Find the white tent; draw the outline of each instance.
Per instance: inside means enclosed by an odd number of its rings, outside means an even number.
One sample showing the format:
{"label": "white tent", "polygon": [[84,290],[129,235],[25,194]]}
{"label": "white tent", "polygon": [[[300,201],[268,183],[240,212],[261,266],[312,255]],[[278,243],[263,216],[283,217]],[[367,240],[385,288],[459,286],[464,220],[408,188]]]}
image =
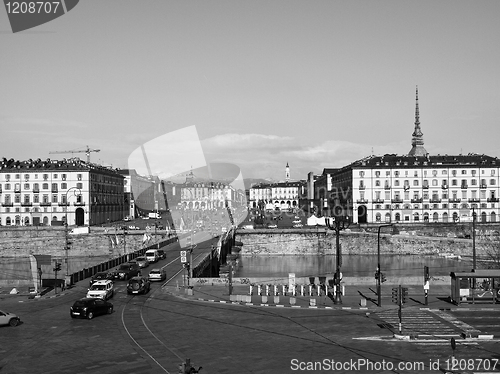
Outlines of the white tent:
{"label": "white tent", "polygon": [[307,225],[310,226],[315,226],[317,225],[326,226],[326,224],[325,217],[317,217],[314,215],[313,215],[307,219]]}

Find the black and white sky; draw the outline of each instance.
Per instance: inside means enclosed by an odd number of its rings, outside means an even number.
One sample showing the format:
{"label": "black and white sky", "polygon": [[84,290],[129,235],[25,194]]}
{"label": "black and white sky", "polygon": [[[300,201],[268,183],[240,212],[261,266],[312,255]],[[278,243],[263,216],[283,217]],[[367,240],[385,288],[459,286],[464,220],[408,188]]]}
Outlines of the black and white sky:
{"label": "black and white sky", "polygon": [[[174,131],[195,126],[207,162],[228,162],[240,166],[244,178],[284,179],[284,166],[289,162],[293,179],[305,179],[309,170],[320,174],[323,168],[339,167],[371,154],[408,154],[415,120],[415,87],[419,90],[420,121],[426,148],[431,154],[479,153],[499,157],[500,113],[500,43],[499,1],[423,0],[418,1],[384,0],[365,1],[245,0],[174,1],[166,0],[83,0],[70,12],[46,24],[14,34],[10,28],[5,9],[0,9],[0,99],[1,157],[20,159],[72,157],[72,153],[53,155],[48,152],[93,148],[102,150],[91,155],[91,161],[126,169],[131,154],[145,144]],[[177,162],[171,154],[168,162]]]}

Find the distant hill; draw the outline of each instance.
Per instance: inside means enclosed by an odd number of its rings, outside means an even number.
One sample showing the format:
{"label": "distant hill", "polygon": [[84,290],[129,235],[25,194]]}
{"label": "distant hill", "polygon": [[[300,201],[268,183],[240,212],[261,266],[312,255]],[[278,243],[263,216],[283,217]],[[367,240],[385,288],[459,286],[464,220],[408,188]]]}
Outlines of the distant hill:
{"label": "distant hill", "polygon": [[245,178],[244,181],[245,189],[249,189],[251,187],[256,184],[263,183],[267,184],[268,183],[272,183],[272,181],[266,179],[258,178]]}

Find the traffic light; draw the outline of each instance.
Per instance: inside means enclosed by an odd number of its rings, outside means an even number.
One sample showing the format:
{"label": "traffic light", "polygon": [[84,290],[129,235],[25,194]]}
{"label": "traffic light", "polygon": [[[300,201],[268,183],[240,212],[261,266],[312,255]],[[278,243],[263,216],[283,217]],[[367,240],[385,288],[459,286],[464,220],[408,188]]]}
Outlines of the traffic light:
{"label": "traffic light", "polygon": [[402,288],[401,297],[401,301],[402,303],[406,303],[407,302],[408,294],[408,288],[404,287]]}
{"label": "traffic light", "polygon": [[386,281],[386,277],[384,273],[380,273],[381,281],[381,283],[384,283]]}
{"label": "traffic light", "polygon": [[424,266],[424,280],[425,282],[430,280],[429,266],[428,268],[428,266]]}
{"label": "traffic light", "polygon": [[54,269],[53,268],[54,272],[60,271],[61,269],[61,263],[56,263]]}
{"label": "traffic light", "polygon": [[378,280],[379,278],[379,273],[377,270],[375,273],[375,279]]}
{"label": "traffic light", "polygon": [[399,292],[399,287],[393,287],[392,290],[392,302],[396,304],[399,304],[400,297]]}

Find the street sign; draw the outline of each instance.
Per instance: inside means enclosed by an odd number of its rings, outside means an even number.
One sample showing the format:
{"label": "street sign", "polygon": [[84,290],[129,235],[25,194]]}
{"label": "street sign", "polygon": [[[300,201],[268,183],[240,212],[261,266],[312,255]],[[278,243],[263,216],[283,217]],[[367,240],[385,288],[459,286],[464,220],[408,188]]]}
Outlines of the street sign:
{"label": "street sign", "polygon": [[180,251],[180,256],[182,257],[186,257],[187,255],[187,251]]}
{"label": "street sign", "polygon": [[181,264],[182,263],[186,263],[188,262],[187,257],[187,251],[180,251]]}

